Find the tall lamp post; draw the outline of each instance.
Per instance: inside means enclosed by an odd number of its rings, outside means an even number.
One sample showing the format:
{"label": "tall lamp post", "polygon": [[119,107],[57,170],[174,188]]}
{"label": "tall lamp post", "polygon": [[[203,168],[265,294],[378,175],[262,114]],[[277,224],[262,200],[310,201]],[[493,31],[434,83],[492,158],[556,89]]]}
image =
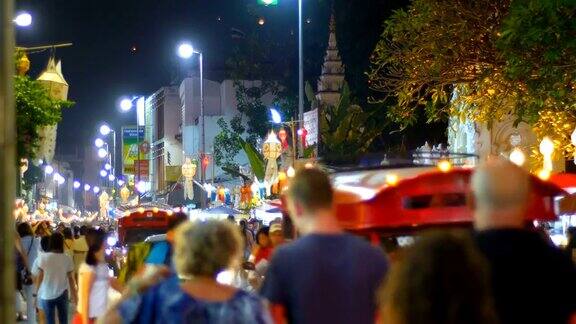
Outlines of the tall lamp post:
{"label": "tall lamp post", "polygon": [[[137,131],[137,161],[135,181],[135,187],[139,189],[141,180],[140,159],[141,152],[140,143],[140,126],[144,126],[144,140],[146,136],[146,117],[144,104],[145,96],[133,96],[131,99],[125,98],[120,101],[120,107],[123,112],[129,112],[134,106],[132,101],[137,100],[136,107]],[[137,198],[138,204],[140,201],[140,194],[137,194]]]}
{"label": "tall lamp post", "polygon": [[[203,66],[203,52],[196,50],[189,42],[185,42],[178,45],[177,52],[178,56],[184,59],[189,59],[195,54],[197,54],[199,58],[200,88],[200,114],[201,136],[200,146],[201,146],[200,152],[201,170],[201,183],[204,184],[206,180],[206,168],[204,164],[205,155],[206,151],[205,146],[205,125],[204,102],[204,89]],[[184,136],[185,122],[185,106],[182,111],[182,142],[183,154],[182,158],[184,162],[185,156]],[[206,199],[202,198],[200,199],[201,203],[201,209],[205,209],[206,205]]]}
{"label": "tall lamp post", "polygon": [[112,173],[115,177],[116,175],[116,154],[117,156],[116,149],[116,131],[108,126],[107,124],[104,124],[100,126],[99,131],[102,136],[107,136],[112,133],[112,152],[110,158],[112,166],[111,171],[111,175]]}

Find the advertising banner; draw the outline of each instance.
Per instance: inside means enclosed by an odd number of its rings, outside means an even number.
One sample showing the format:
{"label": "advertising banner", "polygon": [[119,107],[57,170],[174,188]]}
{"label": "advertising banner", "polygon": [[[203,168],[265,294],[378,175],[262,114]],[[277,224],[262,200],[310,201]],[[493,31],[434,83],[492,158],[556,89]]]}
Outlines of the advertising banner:
{"label": "advertising banner", "polygon": [[306,139],[307,145],[315,145],[318,141],[318,109],[315,109],[304,113],[303,120],[304,118],[304,127],[307,132]]}
{"label": "advertising banner", "polygon": [[144,138],[144,127],[137,128],[136,126],[126,126],[122,128],[122,171],[124,175],[135,175],[136,165],[135,161],[139,160],[141,168],[140,173],[142,177],[143,173],[143,162],[145,165],[146,176],[147,178],[148,166],[146,156],[146,150],[140,149],[140,156],[138,156],[138,147],[145,143]]}

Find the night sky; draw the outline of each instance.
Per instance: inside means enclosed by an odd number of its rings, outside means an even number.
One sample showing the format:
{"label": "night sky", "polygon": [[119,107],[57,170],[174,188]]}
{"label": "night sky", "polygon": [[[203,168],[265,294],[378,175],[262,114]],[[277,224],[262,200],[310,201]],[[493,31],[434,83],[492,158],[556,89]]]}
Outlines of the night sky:
{"label": "night sky", "polygon": [[[65,42],[74,42],[73,47],[56,49],[56,57],[63,60],[63,73],[70,85],[69,98],[77,104],[63,112],[63,121],[59,124],[57,153],[73,153],[75,149],[91,143],[101,122],[108,121],[117,127],[134,121],[134,114],[121,114],[116,104],[120,96],[142,94],[149,95],[162,86],[179,83],[185,68],[175,54],[175,48],[179,41],[188,39],[197,47],[203,50],[205,57],[206,79],[221,80],[226,77],[225,62],[232,54],[235,39],[231,37],[231,27],[247,32],[260,30],[270,32],[278,42],[296,41],[297,33],[297,0],[279,0],[279,6],[267,8],[258,7],[255,0],[116,0],[102,1],[76,0],[18,0],[16,8],[30,11],[34,18],[33,27],[17,30],[16,40],[18,46],[33,46]],[[406,0],[369,0],[357,1],[337,0],[335,7],[339,30],[339,43],[344,64],[357,68],[351,72],[359,85],[357,89],[364,88],[363,70],[367,67],[369,55],[381,31],[382,21],[395,8],[406,3]],[[305,0],[304,19],[311,19],[305,27],[305,45],[315,49],[311,55],[316,60],[307,71],[306,79],[315,82],[321,66],[315,62],[321,60],[327,40],[327,22],[333,2],[325,0]],[[30,55],[32,63],[31,75],[36,77],[47,61],[49,51]],[[267,20],[263,27],[257,24],[258,16]],[[295,56],[288,61],[296,63]]]}

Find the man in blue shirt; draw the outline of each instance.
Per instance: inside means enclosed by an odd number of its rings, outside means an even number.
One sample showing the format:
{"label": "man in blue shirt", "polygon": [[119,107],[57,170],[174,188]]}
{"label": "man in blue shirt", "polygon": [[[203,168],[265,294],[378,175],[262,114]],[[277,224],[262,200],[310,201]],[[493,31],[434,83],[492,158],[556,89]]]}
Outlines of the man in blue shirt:
{"label": "man in blue shirt", "polygon": [[333,191],[327,175],[318,169],[303,169],[291,181],[287,193],[287,205],[291,219],[302,236],[295,241],[279,248],[274,252],[261,292],[270,303],[271,312],[276,322],[303,323],[367,323],[374,323],[376,308],[376,292],[387,270],[387,262],[383,252],[360,238],[344,233],[334,216],[333,205]]}

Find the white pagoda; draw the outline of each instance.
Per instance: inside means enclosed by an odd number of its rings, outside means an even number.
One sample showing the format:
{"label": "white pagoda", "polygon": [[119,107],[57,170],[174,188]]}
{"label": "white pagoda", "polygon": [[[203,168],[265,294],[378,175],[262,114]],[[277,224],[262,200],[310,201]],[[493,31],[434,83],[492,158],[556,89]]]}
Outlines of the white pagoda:
{"label": "white pagoda", "polygon": [[320,78],[317,84],[318,91],[316,97],[320,103],[333,106],[337,105],[340,99],[341,91],[344,84],[345,77],[343,64],[339,55],[336,37],[336,27],[334,15],[333,13],[330,18],[329,31],[329,39],[325,57]]}

